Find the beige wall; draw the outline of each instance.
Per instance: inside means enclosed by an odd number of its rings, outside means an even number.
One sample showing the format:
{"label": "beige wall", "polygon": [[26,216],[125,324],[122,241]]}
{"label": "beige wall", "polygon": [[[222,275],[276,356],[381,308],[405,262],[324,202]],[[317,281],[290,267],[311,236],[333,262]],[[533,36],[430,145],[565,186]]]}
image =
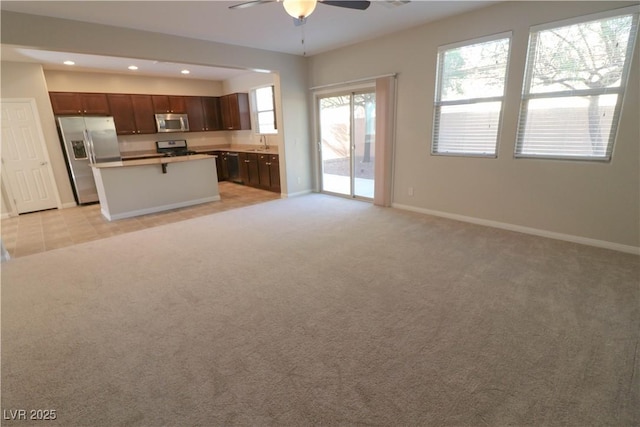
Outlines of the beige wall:
{"label": "beige wall", "polygon": [[[621,121],[612,160],[608,163],[551,160],[513,159],[519,105],[528,39],[529,26],[625,6],[630,3],[602,2],[507,2],[405,31],[386,37],[311,57],[309,61],[310,87],[398,72],[397,121],[394,172],[394,206],[430,212],[518,229],[531,228],[549,234],[576,236],[576,241],[593,239],[624,250],[640,246],[639,100],[638,42],[635,51],[630,82],[624,101]],[[438,46],[498,33],[513,31],[502,131],[499,138],[499,154],[497,159],[430,156],[437,52]],[[409,195],[408,187],[413,187],[413,196]]]}
{"label": "beige wall", "polygon": [[44,73],[49,91],[56,91],[112,93],[149,94],[203,96],[219,96],[224,94],[222,90],[223,82],[219,81],[138,76],[117,74],[53,70],[45,70]]}

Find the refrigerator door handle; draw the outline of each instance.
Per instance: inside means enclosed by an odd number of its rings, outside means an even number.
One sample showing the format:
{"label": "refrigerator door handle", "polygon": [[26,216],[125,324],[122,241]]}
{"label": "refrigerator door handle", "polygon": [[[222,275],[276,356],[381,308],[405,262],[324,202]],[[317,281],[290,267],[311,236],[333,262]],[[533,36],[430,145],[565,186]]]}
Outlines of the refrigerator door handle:
{"label": "refrigerator door handle", "polygon": [[96,163],[95,158],[95,153],[92,139],[91,138],[88,130],[85,129],[83,132],[85,143],[87,147],[89,163],[91,164],[95,164]]}

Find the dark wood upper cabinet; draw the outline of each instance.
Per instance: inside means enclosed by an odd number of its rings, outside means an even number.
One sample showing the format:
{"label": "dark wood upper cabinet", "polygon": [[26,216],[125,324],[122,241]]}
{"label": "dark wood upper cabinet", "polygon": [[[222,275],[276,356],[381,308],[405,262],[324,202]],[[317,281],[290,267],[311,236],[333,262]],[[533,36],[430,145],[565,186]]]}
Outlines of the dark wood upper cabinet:
{"label": "dark wood upper cabinet", "polygon": [[137,131],[141,134],[151,134],[157,132],[152,99],[151,95],[131,95],[131,98]]}
{"label": "dark wood upper cabinet", "polygon": [[154,108],[154,112],[159,114],[166,113],[187,113],[186,104],[186,98],[188,97],[182,96],[158,95],[152,95],[153,106]]}
{"label": "dark wood upper cabinet", "polygon": [[189,125],[189,131],[193,132],[196,131],[205,131],[205,124],[203,108],[201,97],[194,96],[190,96],[185,99],[186,108],[186,112],[188,117]]}
{"label": "dark wood upper cabinet", "polygon": [[211,131],[220,130],[222,129],[222,124],[220,108],[220,97],[201,97],[204,115],[205,130]]}
{"label": "dark wood upper cabinet", "polygon": [[101,93],[96,93],[90,94],[84,93],[86,94],[81,94],[81,98],[83,109],[83,114],[103,114],[108,115],[111,113],[107,98],[105,94]]}
{"label": "dark wood upper cabinet", "polygon": [[115,125],[117,134],[143,134],[156,133],[155,122],[152,103],[151,96],[147,95],[109,94],[107,95]]}
{"label": "dark wood upper cabinet", "polygon": [[236,93],[220,97],[212,96],[185,96],[163,95],[124,94],[88,93],[64,92],[49,92],[54,115],[113,115],[115,121],[118,134],[145,134],[156,133],[155,114],[175,113],[188,115],[190,131],[247,130],[251,129],[249,102],[248,93]]}
{"label": "dark wood upper cabinet", "polygon": [[135,123],[133,108],[130,96],[122,94],[108,94],[107,96],[111,109],[117,134],[135,134],[137,129]]}
{"label": "dark wood upper cabinet", "polygon": [[222,124],[222,130],[247,130],[251,129],[248,93],[235,93],[220,97],[220,101]]}
{"label": "dark wood upper cabinet", "polygon": [[220,107],[220,102],[218,97],[205,97],[190,96],[185,97],[186,109],[188,117],[190,131],[215,131],[221,129]]}
{"label": "dark wood upper cabinet", "polygon": [[54,115],[71,115],[75,114],[88,115],[110,115],[111,113],[107,97],[105,93],[84,93],[62,92],[50,92],[50,98]]}

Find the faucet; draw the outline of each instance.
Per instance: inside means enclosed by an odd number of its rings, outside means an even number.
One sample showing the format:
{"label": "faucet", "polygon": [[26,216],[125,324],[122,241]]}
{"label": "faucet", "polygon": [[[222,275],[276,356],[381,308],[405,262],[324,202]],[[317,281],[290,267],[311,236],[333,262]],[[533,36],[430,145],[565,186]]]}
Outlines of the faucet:
{"label": "faucet", "polygon": [[268,150],[269,148],[269,146],[267,142],[267,138],[266,135],[261,135],[260,138],[260,143],[263,144],[265,150]]}

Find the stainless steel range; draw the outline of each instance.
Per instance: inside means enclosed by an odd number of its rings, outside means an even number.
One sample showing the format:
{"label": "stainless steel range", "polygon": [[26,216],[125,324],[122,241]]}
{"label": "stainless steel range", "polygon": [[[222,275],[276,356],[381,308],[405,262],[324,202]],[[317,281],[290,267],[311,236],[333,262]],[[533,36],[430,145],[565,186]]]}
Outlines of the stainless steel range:
{"label": "stainless steel range", "polygon": [[196,152],[188,149],[187,142],[186,140],[166,140],[162,141],[156,141],[157,153],[162,154],[167,157],[179,156],[192,155],[197,154]]}

